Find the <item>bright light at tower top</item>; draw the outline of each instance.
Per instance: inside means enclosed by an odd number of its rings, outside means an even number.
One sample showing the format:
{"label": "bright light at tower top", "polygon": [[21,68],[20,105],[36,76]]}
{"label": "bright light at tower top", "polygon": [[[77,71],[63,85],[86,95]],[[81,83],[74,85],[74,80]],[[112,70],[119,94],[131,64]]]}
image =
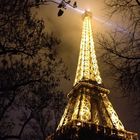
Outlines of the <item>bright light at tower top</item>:
{"label": "bright light at tower top", "polygon": [[85,11],[82,16],[83,18],[88,17],[92,17],[92,12],[91,14],[90,10],[85,10]]}

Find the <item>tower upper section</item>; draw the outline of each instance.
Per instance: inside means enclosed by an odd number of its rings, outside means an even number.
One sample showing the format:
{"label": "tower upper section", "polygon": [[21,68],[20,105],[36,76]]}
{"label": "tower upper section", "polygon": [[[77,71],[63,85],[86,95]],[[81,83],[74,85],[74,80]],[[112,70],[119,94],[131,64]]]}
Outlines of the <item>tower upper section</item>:
{"label": "tower upper section", "polygon": [[103,83],[102,82],[99,71],[96,57],[95,53],[93,37],[91,23],[92,13],[88,11],[84,11],[86,12],[82,15],[83,19],[82,38],[81,36],[81,39],[80,50],[78,63],[74,85],[80,81],[84,81],[91,80],[97,82],[99,84]]}

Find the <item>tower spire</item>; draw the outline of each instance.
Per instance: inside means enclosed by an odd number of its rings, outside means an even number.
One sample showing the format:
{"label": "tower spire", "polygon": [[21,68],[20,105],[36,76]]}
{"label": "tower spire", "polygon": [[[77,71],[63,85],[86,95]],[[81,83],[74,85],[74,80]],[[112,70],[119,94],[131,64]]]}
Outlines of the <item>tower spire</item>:
{"label": "tower spire", "polygon": [[85,12],[82,17],[83,17],[83,23],[82,34],[80,48],[79,58],[78,63],[74,85],[80,81],[87,80],[91,80],[97,82],[99,84],[103,83],[102,82],[99,71],[97,62],[96,57],[94,46],[94,42],[93,39],[91,23],[92,13],[88,11],[85,11]]}

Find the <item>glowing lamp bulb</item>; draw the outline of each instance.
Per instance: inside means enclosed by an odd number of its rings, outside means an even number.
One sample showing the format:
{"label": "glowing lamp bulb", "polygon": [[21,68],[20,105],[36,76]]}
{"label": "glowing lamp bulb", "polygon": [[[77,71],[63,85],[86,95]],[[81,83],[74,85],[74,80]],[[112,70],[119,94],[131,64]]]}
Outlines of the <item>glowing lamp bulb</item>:
{"label": "glowing lamp bulb", "polygon": [[81,126],[81,122],[79,122],[78,121],[77,126]]}

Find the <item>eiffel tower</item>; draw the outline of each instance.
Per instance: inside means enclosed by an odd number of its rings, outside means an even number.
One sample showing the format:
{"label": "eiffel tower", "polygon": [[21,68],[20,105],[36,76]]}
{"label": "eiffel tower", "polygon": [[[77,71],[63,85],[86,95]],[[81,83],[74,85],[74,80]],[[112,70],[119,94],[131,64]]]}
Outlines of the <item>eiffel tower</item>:
{"label": "eiffel tower", "polygon": [[51,135],[48,139],[51,140],[138,140],[138,137],[136,133],[130,132],[125,130],[123,125],[115,111],[112,105],[107,96],[110,92],[108,89],[104,88],[98,67],[94,46],[92,31],[91,22],[92,13],[88,11],[84,11],[86,12],[82,15],[83,19],[83,25],[81,41],[79,58],[78,63],[76,75],[73,87],[71,91],[69,92],[68,97],[69,100],[59,124],[57,129],[55,133]]}

